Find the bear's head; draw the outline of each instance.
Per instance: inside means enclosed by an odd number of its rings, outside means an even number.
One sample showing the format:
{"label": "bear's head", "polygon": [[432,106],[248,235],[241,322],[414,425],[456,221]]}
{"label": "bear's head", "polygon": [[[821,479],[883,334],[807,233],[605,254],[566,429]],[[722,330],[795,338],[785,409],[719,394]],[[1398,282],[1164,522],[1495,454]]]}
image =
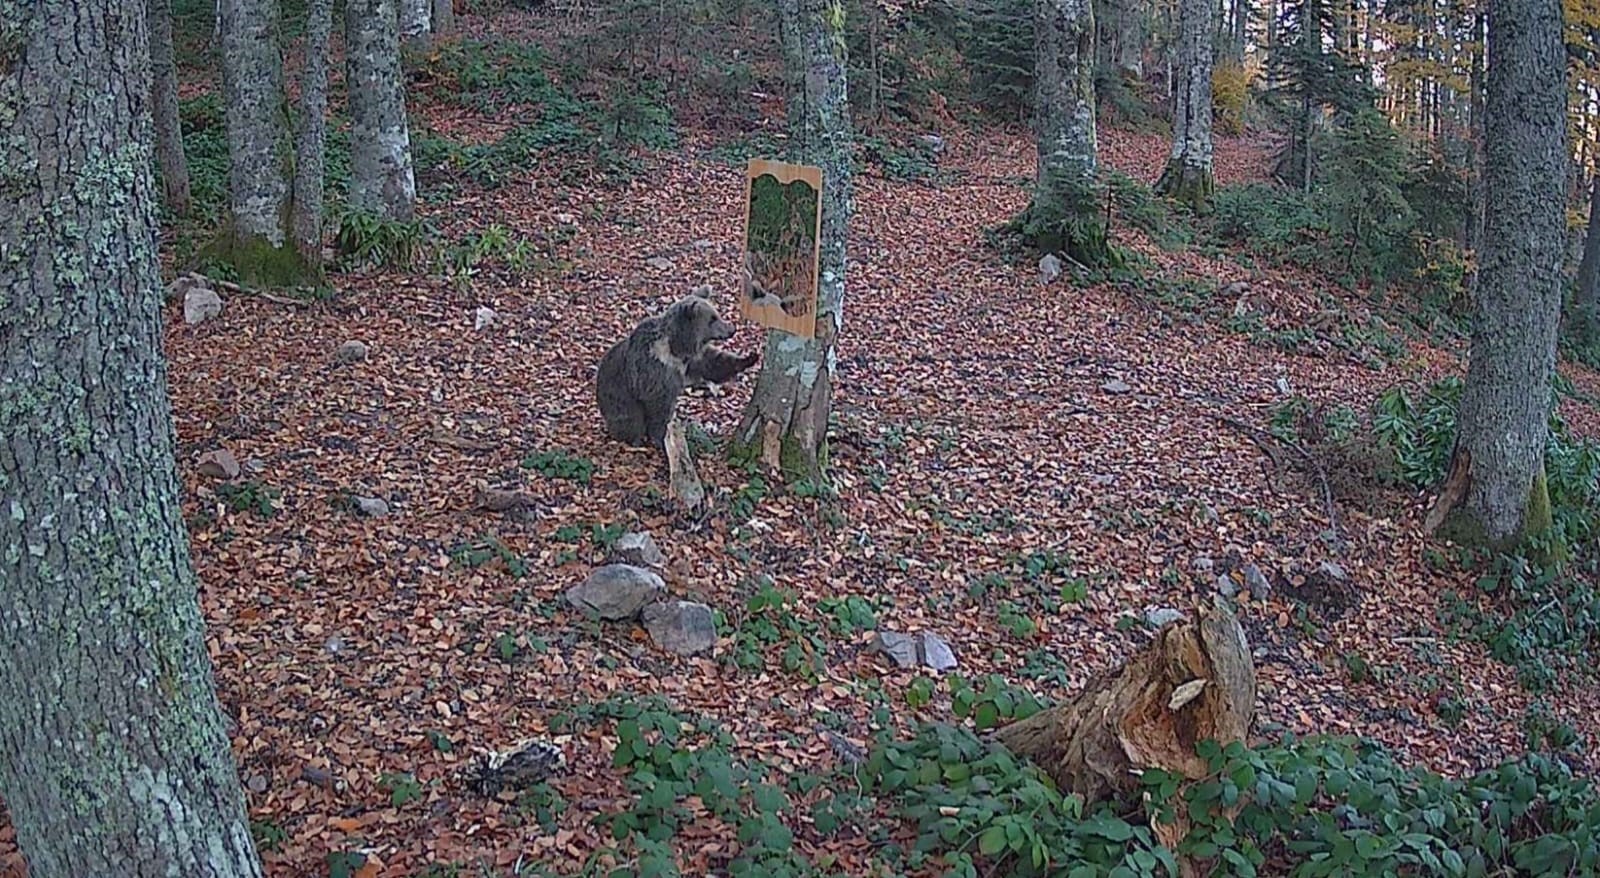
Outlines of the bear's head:
{"label": "bear's head", "polygon": [[663,327],[673,355],[686,361],[698,356],[709,344],[731,338],[734,334],[734,327],[722,319],[715,308],[707,298],[697,294],[691,294],[681,299],[668,308],[663,317]]}

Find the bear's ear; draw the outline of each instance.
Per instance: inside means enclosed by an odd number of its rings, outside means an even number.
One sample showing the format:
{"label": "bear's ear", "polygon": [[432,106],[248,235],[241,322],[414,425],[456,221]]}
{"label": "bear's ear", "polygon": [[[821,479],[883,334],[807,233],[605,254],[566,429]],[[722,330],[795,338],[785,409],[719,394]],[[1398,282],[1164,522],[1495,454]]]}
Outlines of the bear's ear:
{"label": "bear's ear", "polygon": [[703,284],[696,287],[691,291],[691,295],[700,299],[707,301],[712,301],[713,290],[710,284]]}

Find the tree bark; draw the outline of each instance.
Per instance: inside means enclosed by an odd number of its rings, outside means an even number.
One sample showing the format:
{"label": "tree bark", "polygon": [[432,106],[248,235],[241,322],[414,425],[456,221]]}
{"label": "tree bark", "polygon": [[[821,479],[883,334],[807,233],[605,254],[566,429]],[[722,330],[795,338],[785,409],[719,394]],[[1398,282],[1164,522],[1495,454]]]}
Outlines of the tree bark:
{"label": "tree bark", "polygon": [[190,181],[180,126],[170,0],[147,0],[146,11],[149,29],[151,76],[152,83],[151,106],[156,138],[157,161],[160,168],[167,208],[177,215],[187,215],[192,205]]}
{"label": "tree bark", "polygon": [[434,4],[432,0],[399,0],[399,32],[402,43],[413,48],[427,48],[432,28],[431,15]]}
{"label": "tree bark", "polygon": [[295,143],[296,162],[293,183],[292,233],[294,246],[308,267],[319,270],[322,263],[324,178],[328,73],[328,48],[331,30],[332,0],[309,0],[307,7],[307,27],[305,41],[305,57],[300,86],[300,124]]}
{"label": "tree bark", "polygon": [[1187,204],[1197,213],[1204,213],[1214,191],[1212,120],[1213,16],[1215,5],[1211,0],[1180,0],[1179,49],[1182,75],[1177,94],[1174,122],[1174,141],[1169,161],[1155,188],[1158,193]]}
{"label": "tree bark", "polygon": [[847,96],[847,58],[842,0],[778,0],[780,31],[785,58],[787,126],[795,160],[821,167],[823,179],[818,297],[815,336],[809,339],[779,331],[768,331],[757,384],[730,449],[735,455],[759,459],[793,481],[821,476],[826,470],[826,437],[846,281],[847,227],[852,204],[851,155],[852,127]]}
{"label": "tree bark", "polygon": [[413,218],[415,188],[399,52],[399,28],[397,0],[348,0],[346,32],[348,106],[351,118],[351,176],[348,196],[351,209],[389,221],[408,222]]}
{"label": "tree bark", "polygon": [[6,18],[15,51],[0,66],[0,166],[7,169],[0,204],[0,321],[0,618],[0,788],[31,876],[261,876],[204,641],[196,578],[189,560],[174,461],[175,442],[162,349],[146,19],[115,0],[46,0],[26,16]]}
{"label": "tree bark", "polygon": [[1459,430],[1449,483],[1426,522],[1459,542],[1505,549],[1546,528],[1552,519],[1543,467],[1562,292],[1565,174],[1567,157],[1565,56],[1561,0],[1491,0],[1489,7],[1485,175],[1487,213],[1482,252],[1477,318],[1460,407]]}
{"label": "tree bark", "polygon": [[431,29],[434,43],[454,36],[456,29],[456,24],[453,0],[432,0]]}
{"label": "tree bark", "polygon": [[[1195,782],[1209,775],[1209,765],[1197,752],[1198,743],[1210,739],[1223,746],[1246,738],[1255,706],[1256,676],[1244,630],[1225,601],[1219,597],[1198,608],[1196,618],[1161,627],[1149,645],[1120,668],[1092,678],[1073,700],[996,730],[996,740],[1014,752],[1042,766],[1063,793],[1079,793],[1087,804],[1109,799],[1125,806],[1136,804],[1141,785],[1135,771],[1156,767]],[[1182,825],[1167,828],[1173,837],[1162,839],[1174,847],[1187,831]],[[1185,875],[1198,872],[1186,866]]]}
{"label": "tree bark", "polygon": [[1106,239],[1106,225],[1098,194],[1094,70],[1096,28],[1090,0],[1038,0],[1035,7],[1035,126],[1038,174],[1031,204],[1012,224],[1034,248],[1044,252],[1063,252],[1081,264],[1097,267],[1111,258]]}
{"label": "tree bark", "polygon": [[1570,324],[1574,339],[1583,346],[1591,346],[1600,340],[1600,174],[1596,174],[1591,186],[1591,200],[1583,253],[1579,268]]}

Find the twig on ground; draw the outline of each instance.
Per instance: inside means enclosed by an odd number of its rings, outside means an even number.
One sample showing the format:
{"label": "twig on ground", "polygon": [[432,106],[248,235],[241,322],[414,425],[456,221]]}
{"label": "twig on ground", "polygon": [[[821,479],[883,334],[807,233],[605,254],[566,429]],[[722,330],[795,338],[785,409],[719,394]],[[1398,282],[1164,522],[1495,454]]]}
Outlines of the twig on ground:
{"label": "twig on ground", "polygon": [[279,296],[244,286],[237,283],[207,276],[198,272],[191,271],[185,274],[189,279],[236,294],[255,296],[274,303],[292,306],[304,307],[314,304],[309,300],[297,299]]}
{"label": "twig on ground", "polygon": [[1232,417],[1214,412],[1205,412],[1208,416],[1244,433],[1278,462],[1276,455],[1264,444],[1262,440],[1274,440],[1299,455],[1313,470],[1319,483],[1335,545],[1342,548],[1345,544],[1340,530],[1335,502],[1326,470],[1318,460],[1303,446],[1265,430]]}

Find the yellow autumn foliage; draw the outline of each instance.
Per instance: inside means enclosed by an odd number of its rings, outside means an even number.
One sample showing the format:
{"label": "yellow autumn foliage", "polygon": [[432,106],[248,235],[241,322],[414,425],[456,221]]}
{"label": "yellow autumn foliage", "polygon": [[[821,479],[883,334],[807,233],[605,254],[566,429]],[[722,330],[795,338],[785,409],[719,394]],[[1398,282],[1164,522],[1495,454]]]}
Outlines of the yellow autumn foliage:
{"label": "yellow autumn foliage", "polygon": [[1221,61],[1213,70],[1212,85],[1213,111],[1218,132],[1227,135],[1237,135],[1244,131],[1244,115],[1251,79],[1250,71],[1237,62]]}

